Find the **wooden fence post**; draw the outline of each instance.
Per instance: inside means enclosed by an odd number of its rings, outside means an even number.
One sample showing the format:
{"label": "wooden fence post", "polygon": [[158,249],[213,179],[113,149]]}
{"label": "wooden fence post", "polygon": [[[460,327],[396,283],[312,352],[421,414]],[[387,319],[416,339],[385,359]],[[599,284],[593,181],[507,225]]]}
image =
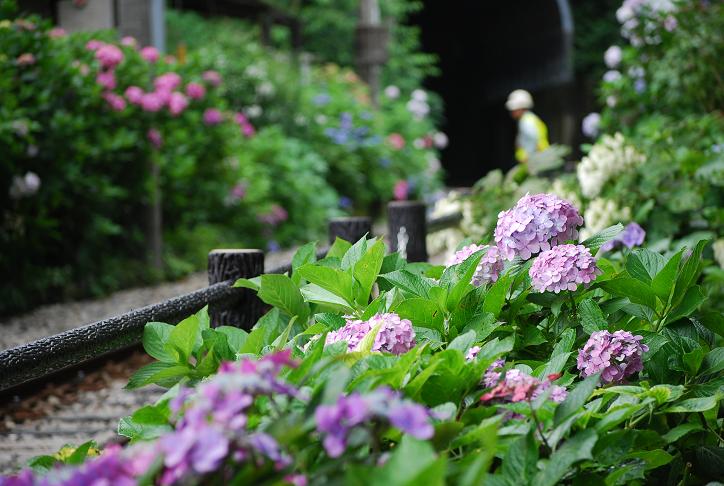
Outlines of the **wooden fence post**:
{"label": "wooden fence post", "polygon": [[393,201],[388,204],[388,228],[391,251],[397,251],[410,262],[422,262],[427,261],[428,257],[426,245],[427,230],[426,225],[426,206],[424,202],[418,201]]}
{"label": "wooden fence post", "polygon": [[[217,283],[240,278],[251,278],[261,275],[264,270],[264,252],[256,249],[217,249],[210,252],[208,256],[208,276],[210,285]],[[262,302],[252,290],[242,288],[232,289],[236,296],[223,305],[215,304],[209,306],[209,313],[212,327],[227,325],[238,327],[247,330],[251,329],[262,314]]]}
{"label": "wooden fence post", "polygon": [[330,244],[334,242],[335,238],[338,237],[347,241],[354,243],[366,234],[372,237],[372,225],[371,218],[367,217],[339,217],[330,219],[328,226],[329,232],[329,240]]}

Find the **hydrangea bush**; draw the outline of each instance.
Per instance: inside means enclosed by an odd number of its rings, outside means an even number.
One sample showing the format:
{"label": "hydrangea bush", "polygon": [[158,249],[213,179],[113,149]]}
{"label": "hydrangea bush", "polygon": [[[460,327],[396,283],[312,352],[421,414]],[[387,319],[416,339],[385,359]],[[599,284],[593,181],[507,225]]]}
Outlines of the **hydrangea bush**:
{"label": "hydrangea bush", "polygon": [[[594,481],[604,484],[657,483],[687,481],[698,484],[719,480],[722,419],[719,412],[724,388],[721,321],[698,313],[703,241],[667,257],[643,247],[627,252],[622,260],[607,260],[599,247],[622,232],[622,224],[609,228],[578,245],[550,232],[549,218],[539,218],[535,234],[548,234],[547,249],[535,257],[523,247],[493,281],[472,282],[485,250],[470,251],[447,267],[407,262],[396,253],[386,254],[381,241],[363,238],[354,244],[336,239],[323,261],[315,261],[315,244],[304,245],[294,258],[291,273],[237,281],[237,286],[254,290],[271,309],[248,331],[230,327],[211,328],[205,309],[177,324],[148,323],[143,333],[144,348],[157,360],[138,371],[129,382],[129,389],[153,383],[169,388],[161,399],[120,420],[118,431],[132,442],[123,449],[111,447],[79,467],[50,456],[34,459],[34,468],[0,480],[0,484],[74,484],[91,474],[121,484],[138,479],[141,483],[200,484],[223,482],[266,484],[504,484],[552,484]],[[564,259],[560,288],[534,287],[549,251]],[[91,448],[86,444],[74,453],[74,465]],[[549,194],[533,200],[554,200]]]}

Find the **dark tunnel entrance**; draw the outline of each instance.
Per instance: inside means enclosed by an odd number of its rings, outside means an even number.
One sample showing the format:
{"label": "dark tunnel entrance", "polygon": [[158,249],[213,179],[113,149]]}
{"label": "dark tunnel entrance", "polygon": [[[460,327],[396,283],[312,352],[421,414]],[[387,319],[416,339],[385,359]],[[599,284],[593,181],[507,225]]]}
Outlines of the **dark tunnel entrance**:
{"label": "dark tunnel entrance", "polygon": [[424,50],[439,55],[440,76],[427,80],[427,87],[441,95],[445,105],[443,129],[449,136],[450,143],[443,153],[442,161],[447,173],[447,183],[454,186],[469,186],[490,170],[497,168],[507,169],[514,165],[513,148],[516,126],[503,106],[507,95],[512,89],[523,88],[532,92],[536,105],[534,109],[548,124],[552,143],[570,143],[574,132],[571,97],[567,95],[573,78],[572,57],[573,21],[567,0],[512,0],[505,2],[486,2],[478,0],[460,0],[453,2],[424,0],[424,8],[412,21],[421,27]]}

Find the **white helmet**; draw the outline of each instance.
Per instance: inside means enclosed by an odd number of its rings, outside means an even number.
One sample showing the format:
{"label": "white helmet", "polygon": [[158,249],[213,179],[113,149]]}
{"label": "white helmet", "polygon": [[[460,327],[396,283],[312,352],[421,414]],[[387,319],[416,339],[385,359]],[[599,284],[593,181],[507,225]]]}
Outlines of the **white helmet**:
{"label": "white helmet", "polygon": [[510,93],[507,100],[505,105],[508,110],[511,111],[522,109],[529,109],[533,107],[533,100],[531,95],[527,90],[517,89]]}

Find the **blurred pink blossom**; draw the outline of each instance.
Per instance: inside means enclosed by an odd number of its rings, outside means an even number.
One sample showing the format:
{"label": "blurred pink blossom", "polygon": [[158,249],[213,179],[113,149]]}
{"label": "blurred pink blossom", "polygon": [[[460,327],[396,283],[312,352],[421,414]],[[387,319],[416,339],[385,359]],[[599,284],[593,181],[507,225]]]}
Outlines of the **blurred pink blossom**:
{"label": "blurred pink blossom", "polygon": [[206,70],[202,75],[202,79],[208,83],[215,87],[221,85],[221,78],[220,74],[216,71],[210,70]]}
{"label": "blurred pink blossom", "polygon": [[393,191],[394,197],[396,200],[407,200],[409,193],[409,184],[407,180],[400,180],[395,183]]}
{"label": "blurred pink blossom", "polygon": [[88,41],[85,46],[86,49],[91,51],[95,51],[102,47],[105,43],[101,41],[95,39],[91,39],[93,40]]}
{"label": "blurred pink blossom", "polygon": [[159,76],[154,80],[154,84],[155,88],[159,91],[165,91],[169,92],[175,89],[180,86],[181,82],[181,78],[177,73],[173,72],[169,72]]}
{"label": "blurred pink blossom", "polygon": [[63,37],[66,35],[66,31],[62,28],[58,27],[53,27],[48,33],[49,37],[54,38],[58,38]]}
{"label": "blurred pink blossom", "polygon": [[204,86],[198,83],[193,82],[186,85],[186,94],[192,99],[197,100],[202,99],[205,95],[206,90]]}
{"label": "blurred pink blossom", "polygon": [[392,147],[396,150],[400,150],[404,148],[405,144],[405,139],[398,133],[393,133],[388,136],[388,141]]}
{"label": "blurred pink blossom", "polygon": [[106,92],[103,96],[107,103],[108,103],[112,110],[116,111],[120,111],[124,110],[126,106],[126,102],[123,97],[111,92]]}
{"label": "blurred pink blossom", "polygon": [[35,64],[36,60],[35,56],[31,53],[24,53],[17,57],[16,61],[18,65],[22,66],[26,66]]}
{"label": "blurred pink blossom", "polygon": [[231,190],[229,195],[231,200],[238,201],[244,198],[246,194],[248,186],[248,182],[242,181],[234,185]]}
{"label": "blurred pink blossom", "polygon": [[177,116],[181,114],[187,107],[189,103],[187,97],[183,94],[179,92],[173,92],[170,96],[168,102],[169,111],[173,116]]}
{"label": "blurred pink blossom", "polygon": [[150,46],[146,46],[140,50],[140,54],[143,59],[149,62],[154,63],[158,61],[160,57],[158,50],[154,47]]}
{"label": "blurred pink blossom", "polygon": [[210,125],[215,125],[221,123],[222,119],[222,113],[217,109],[213,108],[209,108],[204,111],[203,118],[203,122],[207,125],[212,126]]}
{"label": "blurred pink blossom", "polygon": [[147,137],[149,141],[154,147],[158,149],[162,146],[163,142],[162,135],[157,129],[153,128],[148,130]]}
{"label": "blurred pink blossom", "polygon": [[125,36],[120,40],[121,45],[129,47],[134,47],[138,44],[135,38],[131,36]]}
{"label": "blurred pink blossom", "polygon": [[165,105],[164,99],[157,93],[153,92],[151,93],[147,93],[142,95],[141,102],[141,106],[144,111],[151,112],[157,112]]}
{"label": "blurred pink blossom", "polygon": [[254,127],[250,123],[246,123],[241,127],[243,135],[248,138],[250,138],[254,136],[256,132]]}
{"label": "blurred pink blossom", "polygon": [[107,90],[111,90],[115,89],[116,85],[116,80],[115,75],[113,71],[103,71],[99,72],[96,78],[96,82]]}
{"label": "blurred pink blossom", "polygon": [[129,86],[125,91],[125,96],[131,104],[137,105],[141,106],[144,94],[143,90],[137,86]]}
{"label": "blurred pink blossom", "polygon": [[111,69],[121,63],[124,57],[122,51],[117,46],[110,44],[105,44],[95,51],[95,57],[100,63],[103,68]]}

